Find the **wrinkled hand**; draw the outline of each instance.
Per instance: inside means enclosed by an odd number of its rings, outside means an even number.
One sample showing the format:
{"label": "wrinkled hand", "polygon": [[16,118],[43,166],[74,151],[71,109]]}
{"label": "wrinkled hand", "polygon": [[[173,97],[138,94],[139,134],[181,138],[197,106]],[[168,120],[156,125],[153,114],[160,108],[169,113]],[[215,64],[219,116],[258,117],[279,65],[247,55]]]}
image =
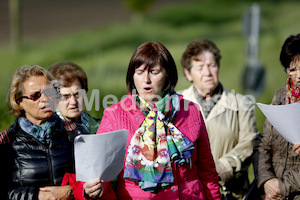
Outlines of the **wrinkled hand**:
{"label": "wrinkled hand", "polygon": [[294,144],[293,149],[296,153],[298,155],[300,155],[300,144]]}
{"label": "wrinkled hand", "polygon": [[67,196],[70,195],[72,193],[73,195],[73,192],[69,190],[73,190],[72,186],[68,186],[70,185],[66,186],[47,186],[42,188],[41,187],[38,195],[38,199],[41,200],[65,200],[72,199],[73,196]]}
{"label": "wrinkled hand", "polygon": [[220,181],[221,185],[223,185],[233,177],[233,171],[228,171],[224,165],[218,160],[216,160],[215,163],[216,168],[218,175],[219,176],[221,180]]}
{"label": "wrinkled hand", "polygon": [[103,192],[103,180],[95,180],[88,182],[83,185],[83,187],[85,191],[85,192],[89,197],[94,198],[100,198],[102,196]]}
{"label": "wrinkled hand", "polygon": [[277,178],[273,178],[271,179],[266,182],[265,182],[264,186],[265,196],[265,200],[281,200],[283,199],[280,194],[279,181]]}

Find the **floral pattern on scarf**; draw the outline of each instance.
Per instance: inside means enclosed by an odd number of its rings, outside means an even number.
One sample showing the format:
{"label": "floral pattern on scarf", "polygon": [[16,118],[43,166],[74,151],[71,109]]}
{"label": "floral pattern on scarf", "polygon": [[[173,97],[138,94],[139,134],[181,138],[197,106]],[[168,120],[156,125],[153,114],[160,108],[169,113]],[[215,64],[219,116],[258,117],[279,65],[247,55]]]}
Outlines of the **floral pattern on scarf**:
{"label": "floral pattern on scarf", "polygon": [[285,104],[289,104],[297,102],[300,100],[300,90],[296,87],[294,86],[293,82],[289,76],[286,82],[287,93],[286,91],[286,93]]}
{"label": "floral pattern on scarf", "polygon": [[179,96],[174,92],[167,95],[161,100],[155,103],[154,106],[150,106],[149,103],[140,97],[136,97],[137,104],[140,108],[145,116],[145,119],[134,134],[129,145],[125,165],[124,178],[131,181],[138,182],[141,189],[152,192],[156,192],[157,189],[164,188],[174,182],[174,179],[172,171],[171,162],[174,162],[179,165],[183,165],[188,163],[194,149],[193,143],[171,123],[179,109],[180,103]]}

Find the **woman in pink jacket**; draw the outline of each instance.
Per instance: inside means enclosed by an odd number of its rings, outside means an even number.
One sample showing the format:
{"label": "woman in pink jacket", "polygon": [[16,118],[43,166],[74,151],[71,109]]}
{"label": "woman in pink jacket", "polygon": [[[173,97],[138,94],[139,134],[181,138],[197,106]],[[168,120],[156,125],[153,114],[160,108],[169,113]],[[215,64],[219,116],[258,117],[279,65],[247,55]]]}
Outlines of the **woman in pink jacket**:
{"label": "woman in pink jacket", "polygon": [[[121,129],[128,129],[127,148],[122,172],[118,176],[116,195],[118,199],[201,199],[220,199],[218,178],[211,152],[205,125],[198,108],[193,103],[183,99],[174,89],[178,79],[176,65],[170,53],[160,42],[146,42],[136,49],[129,63],[126,82],[129,94],[126,98],[106,109],[97,133],[98,134]],[[85,194],[89,198],[100,198],[105,192],[101,179],[84,183]]]}

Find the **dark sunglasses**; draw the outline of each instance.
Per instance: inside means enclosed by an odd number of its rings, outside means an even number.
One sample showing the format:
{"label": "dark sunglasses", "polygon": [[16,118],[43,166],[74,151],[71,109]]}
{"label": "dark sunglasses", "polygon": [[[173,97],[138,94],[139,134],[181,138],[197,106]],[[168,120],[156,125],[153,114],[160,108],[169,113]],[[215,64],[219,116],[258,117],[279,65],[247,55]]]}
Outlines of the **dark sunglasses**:
{"label": "dark sunglasses", "polygon": [[60,98],[60,96],[58,92],[53,88],[48,88],[43,91],[36,92],[33,94],[29,96],[21,96],[19,99],[20,102],[23,98],[32,100],[33,101],[37,101],[41,97],[43,93],[48,97],[52,97],[51,96],[56,98]]}
{"label": "dark sunglasses", "polygon": [[23,98],[32,100],[33,101],[37,101],[41,96],[43,92],[35,92],[35,93],[29,96],[21,96],[19,100],[22,100]]}

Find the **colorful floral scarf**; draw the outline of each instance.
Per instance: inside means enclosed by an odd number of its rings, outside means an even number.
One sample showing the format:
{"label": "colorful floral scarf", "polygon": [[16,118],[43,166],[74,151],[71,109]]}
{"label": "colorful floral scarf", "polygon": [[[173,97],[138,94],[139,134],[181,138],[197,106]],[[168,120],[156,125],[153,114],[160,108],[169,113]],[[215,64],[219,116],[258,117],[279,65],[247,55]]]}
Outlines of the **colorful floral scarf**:
{"label": "colorful floral scarf", "polygon": [[129,145],[125,165],[124,178],[131,181],[138,182],[141,189],[155,193],[157,189],[164,188],[174,182],[174,179],[172,171],[171,162],[174,162],[179,165],[183,165],[188,163],[194,149],[193,143],[171,123],[180,107],[180,100],[175,91],[167,95],[161,100],[156,102],[154,106],[148,105],[150,104],[140,97],[136,97],[137,105],[146,117],[133,136]]}
{"label": "colorful floral scarf", "polygon": [[287,91],[286,94],[285,104],[289,104],[297,102],[300,100],[300,90],[296,87],[294,86],[293,82],[289,76],[286,83],[286,87]]}
{"label": "colorful floral scarf", "polygon": [[55,126],[57,119],[57,115],[54,113],[44,124],[40,125],[32,124],[28,119],[24,117],[20,117],[18,122],[22,130],[24,131],[35,138],[42,143],[47,144],[49,144],[52,135],[51,135],[53,127]]}

